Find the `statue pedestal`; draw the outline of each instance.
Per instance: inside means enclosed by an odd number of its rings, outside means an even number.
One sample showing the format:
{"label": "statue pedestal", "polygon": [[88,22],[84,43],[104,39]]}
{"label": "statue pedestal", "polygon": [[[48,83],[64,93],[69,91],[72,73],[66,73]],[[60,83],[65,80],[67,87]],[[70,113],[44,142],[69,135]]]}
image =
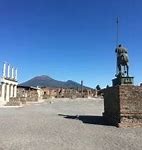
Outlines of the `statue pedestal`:
{"label": "statue pedestal", "polygon": [[120,77],[122,76],[119,77],[118,75],[118,77],[112,80],[112,84],[113,86],[122,85],[132,85],[134,81],[134,77],[128,77],[130,76],[126,77]]}
{"label": "statue pedestal", "polygon": [[142,87],[138,86],[130,85],[117,85],[119,86],[115,86],[107,88],[104,91],[104,112],[103,114],[105,122],[111,125],[115,125],[119,127],[142,127]]}

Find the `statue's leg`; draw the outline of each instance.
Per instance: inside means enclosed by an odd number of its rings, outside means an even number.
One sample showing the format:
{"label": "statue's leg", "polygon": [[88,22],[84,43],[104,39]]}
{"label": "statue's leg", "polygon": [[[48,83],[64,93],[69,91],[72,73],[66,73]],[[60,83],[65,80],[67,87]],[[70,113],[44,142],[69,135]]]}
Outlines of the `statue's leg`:
{"label": "statue's leg", "polygon": [[124,67],[124,72],[128,77],[128,66],[126,64]]}
{"label": "statue's leg", "polygon": [[126,66],[124,64],[124,75],[126,72]]}
{"label": "statue's leg", "polygon": [[129,67],[127,63],[127,76],[129,76]]}
{"label": "statue's leg", "polygon": [[121,75],[121,65],[118,65],[119,75]]}

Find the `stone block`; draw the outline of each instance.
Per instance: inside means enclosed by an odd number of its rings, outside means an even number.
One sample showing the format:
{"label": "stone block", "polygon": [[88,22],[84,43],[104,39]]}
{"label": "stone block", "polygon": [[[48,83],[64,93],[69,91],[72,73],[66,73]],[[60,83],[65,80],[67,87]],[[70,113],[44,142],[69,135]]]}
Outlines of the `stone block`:
{"label": "stone block", "polygon": [[116,86],[108,88],[104,90],[104,116],[109,123],[119,126],[123,126],[128,127],[132,126],[133,127],[142,126],[142,87],[138,86],[130,85],[119,85],[121,86]]}

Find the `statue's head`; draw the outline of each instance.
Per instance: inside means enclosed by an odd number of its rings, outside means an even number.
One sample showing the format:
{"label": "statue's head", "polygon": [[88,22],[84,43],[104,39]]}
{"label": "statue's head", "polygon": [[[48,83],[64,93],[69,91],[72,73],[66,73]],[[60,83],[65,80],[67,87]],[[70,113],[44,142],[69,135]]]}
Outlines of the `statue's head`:
{"label": "statue's head", "polygon": [[118,47],[122,47],[122,45],[120,43]]}

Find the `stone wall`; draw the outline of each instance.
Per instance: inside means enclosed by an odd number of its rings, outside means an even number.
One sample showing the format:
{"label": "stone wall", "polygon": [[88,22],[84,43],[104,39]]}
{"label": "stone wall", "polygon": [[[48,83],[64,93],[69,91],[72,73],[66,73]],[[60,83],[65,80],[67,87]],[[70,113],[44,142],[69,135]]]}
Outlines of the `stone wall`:
{"label": "stone wall", "polygon": [[138,86],[129,85],[125,86],[124,85],[119,87],[120,99],[120,110],[121,118],[119,126],[142,126],[142,87]]}
{"label": "stone wall", "polygon": [[22,104],[18,98],[10,98],[9,102],[7,102],[5,106],[18,106],[22,105]]}
{"label": "stone wall", "polygon": [[118,86],[116,87],[110,87],[106,89],[103,91],[104,95],[104,114],[103,114],[108,123],[108,124],[112,124],[116,125],[117,124],[115,123],[120,121],[120,108],[119,93],[119,88]]}
{"label": "stone wall", "polygon": [[142,87],[138,86],[130,85],[120,85],[122,86],[117,86],[108,88],[104,90],[104,116],[109,123],[111,123],[115,124],[119,126],[142,126]]}
{"label": "stone wall", "polygon": [[32,102],[37,101],[38,101],[39,97],[38,98],[38,93],[37,89],[29,88],[31,87],[26,88],[18,87],[17,92],[17,98],[19,98],[23,100],[24,99],[26,99],[26,101],[34,101]]}
{"label": "stone wall", "polygon": [[63,88],[54,88],[44,87],[46,88],[42,88],[43,92],[43,99],[50,98],[50,97],[61,98],[61,97],[64,98],[69,98],[84,97],[90,97],[88,96],[92,97],[94,96],[95,98],[96,94],[96,91],[92,90],[90,90],[84,89],[82,94],[81,95],[81,90],[77,89],[65,88],[67,89]]}

